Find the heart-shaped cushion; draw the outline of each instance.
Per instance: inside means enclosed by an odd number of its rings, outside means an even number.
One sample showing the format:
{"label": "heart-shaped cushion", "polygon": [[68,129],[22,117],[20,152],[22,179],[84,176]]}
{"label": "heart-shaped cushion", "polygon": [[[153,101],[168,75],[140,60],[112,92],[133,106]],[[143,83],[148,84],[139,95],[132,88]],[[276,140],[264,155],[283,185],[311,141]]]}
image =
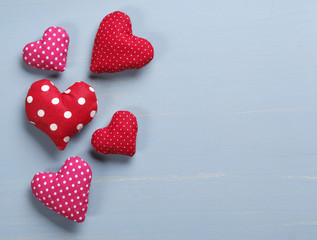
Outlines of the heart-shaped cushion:
{"label": "heart-shaped cushion", "polygon": [[36,174],[31,181],[31,186],[33,194],[36,198],[48,208],[69,219],[76,222],[83,222],[87,211],[89,198],[88,199],[91,180],[92,178],[92,172],[90,166],[83,160],[79,157],[75,156],[67,159],[62,167],[57,173],[49,172],[41,172]]}
{"label": "heart-shaped cushion", "polygon": [[143,67],[153,59],[154,54],[154,50],[151,44],[148,40],[132,35],[132,27],[130,19],[128,15],[120,11],[116,11],[107,15],[100,24],[97,34],[95,38],[90,68],[93,73],[110,73],[119,72],[128,69],[138,69]]}
{"label": "heart-shaped cushion", "polygon": [[92,136],[91,143],[93,147],[97,152],[105,154],[120,154],[130,156],[132,157],[135,153],[136,149],[136,140],[138,128],[137,120],[135,116],[131,112],[127,111],[119,111],[114,114],[110,123],[107,127],[99,129],[94,132]]}
{"label": "heart-shaped cushion", "polygon": [[27,117],[30,122],[49,136],[60,150],[64,149],[72,136],[78,132],[93,119],[97,111],[97,102],[96,95],[93,88],[84,82],[77,82],[67,89],[65,92],[61,93],[59,91],[50,80],[44,79],[33,83],[30,88],[25,101],[25,108]]}
{"label": "heart-shaped cushion", "polygon": [[47,29],[44,33],[42,39],[28,44],[24,47],[23,52],[23,60],[29,65],[36,68],[46,70],[52,70],[62,72],[65,70],[67,58],[67,54],[69,42],[69,37],[67,33],[63,28],[52,26]]}

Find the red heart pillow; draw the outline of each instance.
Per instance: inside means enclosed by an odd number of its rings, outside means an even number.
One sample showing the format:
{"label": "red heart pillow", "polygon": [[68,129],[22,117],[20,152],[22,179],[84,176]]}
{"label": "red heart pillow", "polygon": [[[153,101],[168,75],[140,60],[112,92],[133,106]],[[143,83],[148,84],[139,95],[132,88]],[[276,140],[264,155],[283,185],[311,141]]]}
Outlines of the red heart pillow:
{"label": "red heart pillow", "polygon": [[54,26],[47,29],[44,33],[42,39],[28,44],[24,47],[23,52],[23,60],[29,65],[36,68],[46,70],[52,70],[60,72],[64,71],[66,66],[67,54],[69,42],[69,37],[67,33],[64,29],[59,27]]}
{"label": "red heart pillow", "polygon": [[93,73],[110,73],[119,72],[128,69],[138,69],[143,67],[153,59],[154,54],[154,50],[151,44],[148,40],[132,35],[132,27],[130,19],[128,15],[122,12],[117,11],[107,15],[101,22],[95,39],[90,68]]}
{"label": "red heart pillow", "polygon": [[114,114],[110,123],[107,127],[99,129],[94,132],[92,136],[91,143],[93,147],[97,152],[105,154],[118,154],[127,155],[132,157],[135,153],[136,149],[136,140],[138,128],[137,120],[135,116],[131,112],[127,111],[119,111]]}
{"label": "red heart pillow", "polygon": [[29,121],[49,136],[60,150],[64,149],[72,136],[78,132],[93,119],[97,111],[97,99],[93,88],[84,82],[77,82],[70,87],[64,92],[61,94],[51,81],[44,79],[33,83],[29,90],[25,102],[25,108],[27,117]]}
{"label": "red heart pillow", "polygon": [[75,156],[67,159],[61,168],[58,173],[48,172],[41,172],[36,174],[31,182],[31,186],[33,194],[37,199],[47,207],[61,215],[75,222],[83,222],[87,211],[89,198],[88,199],[91,180],[92,178],[92,172],[89,165],[79,157]]}

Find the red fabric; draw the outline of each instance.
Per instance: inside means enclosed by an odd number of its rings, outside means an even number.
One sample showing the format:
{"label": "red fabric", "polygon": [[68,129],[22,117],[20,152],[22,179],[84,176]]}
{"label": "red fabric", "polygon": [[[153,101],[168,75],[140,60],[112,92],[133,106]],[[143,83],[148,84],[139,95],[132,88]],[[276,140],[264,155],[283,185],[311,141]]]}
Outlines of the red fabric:
{"label": "red fabric", "polygon": [[97,99],[93,88],[84,82],[77,82],[70,87],[64,92],[61,94],[51,81],[44,79],[32,84],[27,95],[25,102],[25,108],[27,117],[29,121],[49,136],[60,150],[63,150],[72,136],[78,132],[93,119],[97,111]]}
{"label": "red fabric", "polygon": [[110,123],[107,127],[99,129],[94,132],[92,136],[91,143],[94,149],[98,152],[105,154],[119,154],[131,156],[135,155],[136,147],[136,140],[138,128],[137,120],[135,116],[131,112],[127,111],[119,111],[114,114]]}
{"label": "red fabric", "polygon": [[33,194],[36,198],[48,208],[69,219],[76,222],[83,222],[87,211],[89,198],[88,199],[91,180],[92,178],[92,172],[90,166],[80,158],[76,156],[67,159],[61,168],[58,173],[48,172],[41,172],[36,174],[31,181],[31,186]]}
{"label": "red fabric", "polygon": [[62,72],[65,70],[67,58],[67,54],[69,42],[69,37],[67,33],[64,29],[59,27],[54,26],[49,28],[45,31],[41,40],[27,44],[23,50],[23,60],[29,65],[36,68],[46,70],[52,70]]}
{"label": "red fabric", "polygon": [[132,27],[130,19],[128,15],[120,11],[116,11],[107,15],[101,22],[95,39],[92,56],[90,70],[95,73],[110,73],[119,72],[128,69],[138,69],[143,67],[153,59],[154,54],[154,50],[151,44],[148,40],[132,35]]}

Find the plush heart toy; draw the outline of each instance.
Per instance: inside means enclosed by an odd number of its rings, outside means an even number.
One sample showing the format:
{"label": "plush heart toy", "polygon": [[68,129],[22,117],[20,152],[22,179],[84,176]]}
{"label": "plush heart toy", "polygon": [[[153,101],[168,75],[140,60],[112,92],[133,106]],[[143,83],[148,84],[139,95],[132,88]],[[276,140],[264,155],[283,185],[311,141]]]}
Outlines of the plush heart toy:
{"label": "plush heart toy", "polygon": [[136,149],[136,140],[138,128],[136,117],[132,113],[128,111],[119,111],[114,114],[110,123],[107,127],[99,129],[94,132],[92,136],[91,143],[94,149],[98,152],[105,154],[118,154],[127,155],[132,157],[135,153]]}
{"label": "plush heart toy", "polygon": [[138,69],[143,67],[153,59],[154,54],[154,50],[150,42],[145,39],[132,35],[132,27],[130,19],[128,15],[120,11],[116,11],[107,15],[101,22],[95,39],[90,68],[93,73],[110,73],[119,72],[128,69]]}
{"label": "plush heart toy", "polygon": [[43,36],[41,40],[29,43],[24,47],[23,52],[23,60],[29,65],[36,68],[46,70],[52,70],[62,72],[65,70],[67,58],[67,54],[69,42],[69,37],[67,33],[64,29],[59,27],[54,26],[49,28],[45,31]]}
{"label": "plush heart toy", "polygon": [[61,94],[51,81],[44,79],[33,83],[29,90],[25,102],[25,108],[27,117],[29,121],[49,136],[60,150],[64,149],[72,136],[78,132],[93,119],[97,111],[97,99],[93,88],[84,82],[77,82],[70,87],[64,92]]}
{"label": "plush heart toy", "polygon": [[88,206],[88,200],[90,185],[92,177],[92,172],[90,166],[83,160],[76,156],[67,159],[61,168],[58,173],[48,172],[41,172],[36,174],[31,182],[31,186],[33,194],[36,198],[48,208],[69,219],[76,222],[84,222]]}

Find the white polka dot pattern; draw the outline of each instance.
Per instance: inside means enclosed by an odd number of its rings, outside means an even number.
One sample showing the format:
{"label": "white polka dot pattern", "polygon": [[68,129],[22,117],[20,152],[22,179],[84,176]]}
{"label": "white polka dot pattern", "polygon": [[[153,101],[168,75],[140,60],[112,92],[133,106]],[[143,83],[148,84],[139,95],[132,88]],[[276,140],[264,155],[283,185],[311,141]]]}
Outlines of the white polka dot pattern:
{"label": "white polka dot pattern", "polygon": [[110,73],[119,72],[128,69],[138,69],[143,67],[153,59],[154,55],[154,50],[151,44],[148,40],[132,35],[132,27],[130,19],[128,15],[120,11],[116,11],[107,15],[101,22],[95,38],[90,68],[93,73],[102,73],[106,72]]}
{"label": "white polka dot pattern", "polygon": [[41,40],[29,43],[24,47],[23,52],[23,60],[29,65],[36,68],[46,70],[52,70],[60,72],[64,71],[66,66],[67,56],[69,41],[69,37],[67,33],[63,28],[52,26],[45,31]]}
{"label": "white polka dot pattern", "polygon": [[27,116],[30,122],[47,134],[53,141],[60,150],[64,150],[72,136],[78,132],[93,119],[97,110],[97,102],[96,95],[91,86],[83,82],[77,82],[70,87],[64,93],[60,93],[59,91],[49,80],[43,79],[32,84],[25,100],[25,107]]}
{"label": "white polka dot pattern", "polygon": [[90,166],[83,160],[76,156],[67,159],[61,168],[58,173],[48,172],[41,172],[36,174],[31,181],[31,186],[33,194],[40,202],[50,209],[66,218],[76,222],[84,222],[88,206],[89,191],[92,178],[92,174]]}
{"label": "white polka dot pattern", "polygon": [[131,112],[127,111],[119,111],[114,114],[110,123],[107,127],[99,129],[94,132],[92,136],[91,143],[94,149],[98,152],[105,154],[120,154],[130,156],[134,156],[136,149],[136,141],[138,126],[136,118]]}

